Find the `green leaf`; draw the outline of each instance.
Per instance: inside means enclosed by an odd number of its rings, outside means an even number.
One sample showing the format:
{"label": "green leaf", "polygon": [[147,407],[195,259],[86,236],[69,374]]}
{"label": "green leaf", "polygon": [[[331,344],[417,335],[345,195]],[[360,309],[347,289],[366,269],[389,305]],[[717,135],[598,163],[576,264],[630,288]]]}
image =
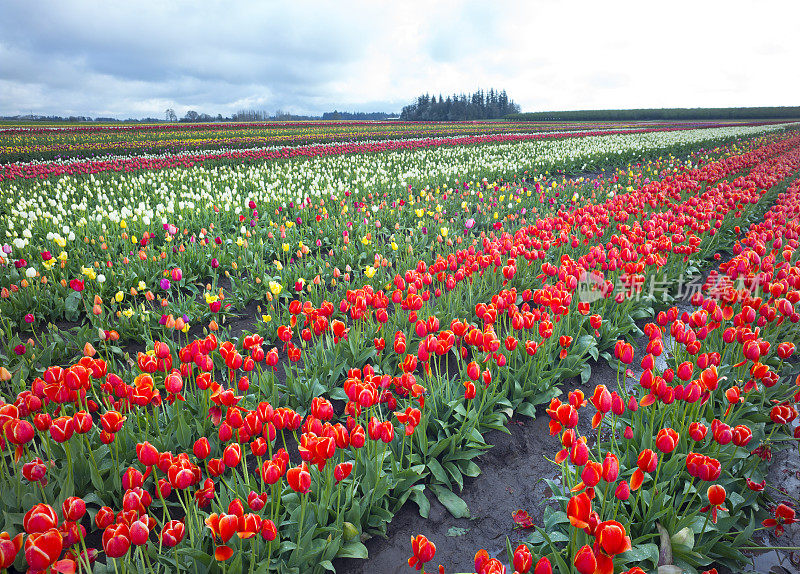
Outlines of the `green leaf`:
{"label": "green leaf", "polygon": [[433,483],[430,487],[437,498],[448,510],[454,518],[469,518],[470,516],[469,509],[466,503],[458,496],[449,489]]}
{"label": "green leaf", "polygon": [[459,490],[463,490],[463,476],[461,472],[457,466],[451,462],[445,461],[443,465],[446,470],[452,477],[455,482],[459,485]]}
{"label": "green leaf", "polygon": [[460,460],[456,462],[456,463],[459,468],[464,475],[471,477],[477,477],[481,472],[480,467],[472,461],[468,460]]}
{"label": "green leaf", "polygon": [[523,402],[518,406],[516,410],[517,414],[520,414],[532,418],[536,418],[536,410],[534,405],[529,402]]}
{"label": "green leaf", "polygon": [[342,546],[340,550],[337,553],[337,557],[342,558],[347,558],[368,559],[368,550],[364,544],[357,540],[351,540]]}
{"label": "green leaf", "polygon": [[562,511],[558,510],[551,513],[544,519],[545,526],[548,531],[553,530],[556,525],[569,523],[569,519],[566,513]]}
{"label": "green leaf", "polygon": [[659,547],[653,543],[647,543],[649,544],[636,545],[630,550],[620,555],[620,559],[622,563],[632,562],[634,563],[649,560],[654,566],[658,566],[659,554]]}
{"label": "green leaf", "polygon": [[411,497],[418,506],[420,517],[424,519],[428,517],[430,509],[430,503],[425,494],[423,485],[415,485],[412,490]]}
{"label": "green leaf", "polygon": [[529,543],[532,545],[537,546],[543,543],[544,539],[543,535],[539,531],[537,526],[537,530],[530,535],[527,541]]}
{"label": "green leaf", "polygon": [[580,373],[581,379],[582,384],[586,384],[589,380],[591,376],[592,369],[590,364],[586,363]]}
{"label": "green leaf", "polygon": [[81,301],[81,293],[77,291],[72,291],[66,298],[64,302],[65,308],[65,313],[67,320],[73,321],[77,319],[78,315],[78,311]]}
{"label": "green leaf", "polygon": [[450,483],[446,472],[437,459],[431,458],[428,462],[427,466],[430,470],[433,476],[438,482],[446,485],[449,487]]}
{"label": "green leaf", "polygon": [[443,440],[439,440],[435,445],[428,450],[427,455],[432,458],[436,457],[442,452],[449,447],[452,441],[452,437],[447,437],[449,438]]}

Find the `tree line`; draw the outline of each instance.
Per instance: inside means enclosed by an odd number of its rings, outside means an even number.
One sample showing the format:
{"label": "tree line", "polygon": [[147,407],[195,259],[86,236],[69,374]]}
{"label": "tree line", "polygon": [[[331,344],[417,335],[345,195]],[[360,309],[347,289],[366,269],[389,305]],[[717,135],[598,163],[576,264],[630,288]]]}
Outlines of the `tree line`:
{"label": "tree line", "polygon": [[418,97],[416,103],[404,107],[399,118],[404,121],[451,121],[497,119],[520,112],[520,107],[509,98],[505,90],[499,91],[490,88],[488,94],[481,89],[469,95],[465,94],[455,94],[446,98],[440,94],[438,98],[434,95],[425,94]]}
{"label": "tree line", "polygon": [[732,120],[800,118],[800,105],[789,107],[743,107],[721,108],[680,108],[596,110],[562,111],[515,113],[508,115],[506,119],[514,121],[642,121],[661,120],[665,121],[694,120]]}

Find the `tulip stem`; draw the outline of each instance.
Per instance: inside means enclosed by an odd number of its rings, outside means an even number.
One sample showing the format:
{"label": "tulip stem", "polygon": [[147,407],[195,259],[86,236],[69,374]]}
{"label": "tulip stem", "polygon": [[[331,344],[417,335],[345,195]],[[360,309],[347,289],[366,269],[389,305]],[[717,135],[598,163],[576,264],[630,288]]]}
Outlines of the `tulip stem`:
{"label": "tulip stem", "polygon": [[[72,491],[74,492],[74,488],[73,467],[70,447],[68,440],[63,443],[67,460],[68,474],[68,479],[69,483],[72,487]],[[117,477],[119,474],[117,471]]]}
{"label": "tulip stem", "polygon": [[298,555],[303,555],[300,551],[300,544],[302,540],[304,525],[305,517],[306,505],[308,494],[301,494],[301,503],[300,520],[298,526],[298,538],[296,547],[295,551],[298,552]]}
{"label": "tulip stem", "polygon": [[743,548],[750,550],[773,550],[792,551],[796,551],[800,550],[800,546],[746,546]]}
{"label": "tulip stem", "polygon": [[91,565],[89,559],[89,555],[87,547],[85,541],[84,537],[80,528],[78,529],[80,544],[83,550],[83,551],[79,553],[79,560],[78,560],[82,568],[85,564],[86,572],[91,572],[92,570]]}
{"label": "tulip stem", "polygon": [[791,499],[797,503],[800,503],[800,499],[797,498],[792,496],[780,489],[775,487],[768,483],[765,483],[768,487],[776,491],[781,493],[781,495]]}
{"label": "tulip stem", "polygon": [[252,550],[250,558],[250,566],[249,570],[250,574],[253,574],[257,555],[256,548],[256,540],[254,536],[251,540],[252,546]]}

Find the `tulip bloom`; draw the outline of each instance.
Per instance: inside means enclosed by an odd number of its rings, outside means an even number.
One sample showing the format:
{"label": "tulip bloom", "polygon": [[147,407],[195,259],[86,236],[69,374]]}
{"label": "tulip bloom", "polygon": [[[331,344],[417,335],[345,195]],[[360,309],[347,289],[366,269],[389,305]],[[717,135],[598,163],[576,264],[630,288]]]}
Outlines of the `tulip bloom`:
{"label": "tulip bloom", "polygon": [[709,505],[701,508],[701,512],[705,512],[711,509],[712,515],[712,522],[716,524],[717,520],[717,511],[722,510],[726,511],[728,510],[721,505],[725,502],[726,496],[726,492],[723,486],[715,484],[708,487],[707,494]]}
{"label": "tulip bloom", "polygon": [[352,462],[347,462],[345,463],[341,463],[336,466],[334,470],[334,476],[337,483],[347,478],[350,474],[352,470],[353,466]]}
{"label": "tulip bloom", "polygon": [[638,490],[644,479],[644,472],[652,473],[656,469],[658,462],[658,456],[650,449],[644,449],[639,455],[637,459],[638,468],[634,472],[631,479],[631,488],[634,490]]}
{"label": "tulip bloom", "polygon": [[630,537],[626,535],[625,529],[623,525],[613,520],[600,522],[595,532],[596,539],[603,552],[608,556],[612,557],[631,549],[631,542]]}
{"label": "tulip bloom", "polygon": [[768,528],[774,527],[775,536],[779,536],[783,534],[784,530],[784,525],[789,525],[797,522],[795,510],[783,503],[781,503],[774,509],[774,518],[769,518],[762,521],[762,525]]}
{"label": "tulip bloom", "polygon": [[413,555],[408,560],[409,566],[421,571],[425,563],[431,561],[435,555],[436,551],[436,546],[423,535],[419,534],[411,539],[412,543],[412,549]]}
{"label": "tulip bloom", "polygon": [[39,571],[44,571],[51,565],[57,561],[62,551],[63,540],[62,535],[57,528],[51,528],[42,532],[35,532],[30,534],[25,541],[25,557],[30,570]]}
{"label": "tulip bloom", "polygon": [[567,507],[567,515],[572,526],[583,529],[589,526],[589,519],[591,512],[591,499],[586,491],[570,498]]}
{"label": "tulip bloom", "polygon": [[574,565],[580,574],[594,574],[597,567],[597,560],[591,546],[586,545],[579,549],[574,559]]}
{"label": "tulip bloom", "polygon": [[657,449],[666,454],[671,453],[677,446],[679,438],[679,434],[672,428],[663,428],[658,431],[656,439],[656,445]]}
{"label": "tulip bloom", "polygon": [[615,496],[618,500],[623,501],[627,501],[630,497],[630,490],[627,481],[623,481],[620,482],[615,491]]}
{"label": "tulip bloom", "polygon": [[533,563],[533,557],[528,547],[524,544],[520,544],[514,551],[513,560],[514,569],[521,574],[525,574],[530,571]]}
{"label": "tulip bloom", "polygon": [[308,470],[307,464],[304,461],[300,466],[289,469],[286,473],[287,481],[292,490],[301,494],[305,494],[309,492],[311,484],[311,476]]}
{"label": "tulip bloom", "polygon": [[19,532],[12,540],[7,532],[2,532],[0,535],[0,570],[10,568],[17,556],[23,544],[23,534]]}
{"label": "tulip bloom", "polygon": [[108,526],[104,531],[102,537],[102,544],[107,556],[111,558],[117,558],[125,555],[129,550],[131,543],[129,527],[124,523],[119,523]]}
{"label": "tulip bloom", "polygon": [[25,515],[23,519],[23,527],[26,533],[31,534],[44,532],[58,526],[59,521],[54,509],[46,503],[38,503],[31,508]]}

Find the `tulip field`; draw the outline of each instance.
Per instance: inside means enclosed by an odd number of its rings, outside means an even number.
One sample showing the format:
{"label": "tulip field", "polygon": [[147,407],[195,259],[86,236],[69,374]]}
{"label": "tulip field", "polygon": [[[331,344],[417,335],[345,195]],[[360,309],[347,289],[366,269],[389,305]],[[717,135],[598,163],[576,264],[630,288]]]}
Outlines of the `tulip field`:
{"label": "tulip field", "polygon": [[5,127],[0,124],[0,163],[37,160],[55,160],[125,154],[132,155],[187,152],[192,150],[231,149],[354,141],[463,136],[490,134],[528,134],[593,130],[664,129],[687,129],[738,124],[721,122],[627,123],[547,122],[496,122],[486,121],[464,122],[327,122],[289,122],[131,125],[42,126],[36,125]]}
{"label": "tulip field", "polygon": [[[504,431],[511,417],[544,418],[561,446],[548,456],[553,471],[542,477],[552,494],[536,521],[522,511],[507,520],[525,531],[525,543],[465,550],[476,574],[510,572],[604,574],[741,572],[759,547],[799,553],[787,540],[800,496],[768,478],[773,454],[798,451],[800,267],[800,123],[635,124],[321,122],[289,124],[49,127],[0,127],[0,572],[247,572],[292,574],[335,572],[344,559],[368,560],[368,539],[386,535],[400,509],[412,507],[425,519],[435,499],[456,519],[471,516],[463,495],[482,471],[475,460],[490,449],[486,433]],[[423,530],[414,536],[397,571],[454,572],[436,558],[436,540]],[[600,364],[616,373],[608,385],[594,379]]]}

